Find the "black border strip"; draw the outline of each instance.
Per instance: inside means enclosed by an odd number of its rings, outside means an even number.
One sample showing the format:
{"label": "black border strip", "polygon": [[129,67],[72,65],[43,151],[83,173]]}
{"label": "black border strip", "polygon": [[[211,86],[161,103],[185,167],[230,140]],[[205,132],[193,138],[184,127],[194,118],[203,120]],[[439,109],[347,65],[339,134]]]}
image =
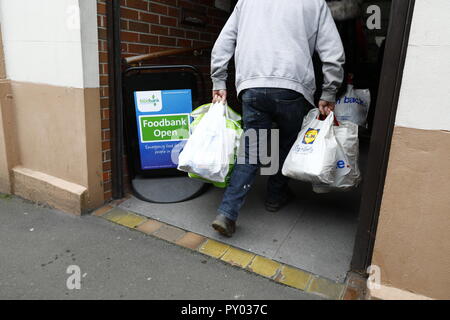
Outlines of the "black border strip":
{"label": "black border strip", "polygon": [[366,180],[364,184],[361,202],[359,221],[351,267],[353,271],[364,273],[371,262],[374,246],[379,214],[381,205],[395,121],[409,39],[415,0],[393,0],[391,9],[390,20],[382,70],[378,97],[369,155],[369,160]]}
{"label": "black border strip", "polygon": [[122,78],[121,42],[120,35],[120,0],[112,0],[106,2],[107,6],[107,27],[109,86],[109,90],[111,109],[111,116],[110,120],[112,153],[111,157],[112,161],[112,195],[113,199],[120,199],[124,197],[123,168],[124,140],[123,113]]}

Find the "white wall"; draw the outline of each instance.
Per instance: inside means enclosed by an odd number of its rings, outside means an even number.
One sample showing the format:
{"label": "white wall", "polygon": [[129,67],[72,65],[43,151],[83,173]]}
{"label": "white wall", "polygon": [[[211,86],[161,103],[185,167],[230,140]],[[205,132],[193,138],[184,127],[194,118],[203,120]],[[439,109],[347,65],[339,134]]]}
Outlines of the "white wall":
{"label": "white wall", "polygon": [[81,34],[83,65],[84,75],[83,73],[84,85],[85,88],[95,88],[99,87],[99,56],[98,49],[97,2],[96,0],[79,0],[80,8]]}
{"label": "white wall", "polygon": [[82,88],[94,88],[99,87],[97,26],[96,9],[96,0],[0,0],[0,21],[2,28],[3,44],[8,78],[14,81],[41,83],[59,86]]}
{"label": "white wall", "polygon": [[450,0],[416,0],[406,61],[396,121],[397,126],[430,130],[450,130]]}

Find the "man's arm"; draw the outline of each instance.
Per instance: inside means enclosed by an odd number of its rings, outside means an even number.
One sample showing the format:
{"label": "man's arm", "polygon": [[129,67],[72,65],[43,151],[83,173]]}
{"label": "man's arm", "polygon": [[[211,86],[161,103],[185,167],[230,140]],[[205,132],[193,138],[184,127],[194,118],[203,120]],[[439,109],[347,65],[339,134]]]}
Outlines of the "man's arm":
{"label": "man's arm", "polygon": [[226,99],[226,81],[228,77],[228,65],[230,60],[234,54],[235,50],[238,30],[238,24],[239,10],[237,5],[221,32],[213,48],[211,56],[211,76],[213,84],[213,102],[220,100],[225,101]]}
{"label": "man's arm", "polygon": [[[345,62],[345,54],[341,39],[330,11],[325,1],[322,1],[320,17],[316,45],[316,49],[323,64],[323,70],[324,80],[321,101],[319,104],[319,108],[327,114],[334,109],[337,92],[342,84],[344,77],[344,71],[343,66]],[[328,110],[323,109],[328,108]]]}

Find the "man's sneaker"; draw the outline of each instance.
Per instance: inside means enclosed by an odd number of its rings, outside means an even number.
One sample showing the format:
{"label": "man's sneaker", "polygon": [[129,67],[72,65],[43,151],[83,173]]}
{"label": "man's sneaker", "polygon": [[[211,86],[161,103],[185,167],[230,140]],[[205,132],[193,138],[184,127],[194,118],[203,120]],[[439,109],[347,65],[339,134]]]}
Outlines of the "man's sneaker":
{"label": "man's sneaker", "polygon": [[212,227],[221,234],[227,237],[232,237],[236,229],[236,225],[235,221],[229,219],[220,213],[216,218],[212,224]]}
{"label": "man's sneaker", "polygon": [[266,210],[270,212],[277,212],[279,211],[285,206],[293,199],[295,198],[295,195],[289,188],[286,193],[286,195],[282,200],[278,201],[274,201],[266,200],[265,205]]}

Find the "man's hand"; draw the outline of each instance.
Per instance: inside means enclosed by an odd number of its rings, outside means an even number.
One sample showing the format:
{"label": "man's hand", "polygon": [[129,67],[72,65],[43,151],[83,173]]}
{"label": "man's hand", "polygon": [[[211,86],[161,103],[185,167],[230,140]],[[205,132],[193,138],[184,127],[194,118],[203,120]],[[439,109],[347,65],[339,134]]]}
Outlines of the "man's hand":
{"label": "man's hand", "polygon": [[212,94],[213,98],[212,102],[214,103],[219,102],[225,103],[227,99],[227,91],[225,90],[214,90]]}
{"label": "man's hand", "polygon": [[328,116],[330,113],[331,112],[335,110],[335,106],[336,104],[334,103],[322,100],[319,101],[319,105],[318,107],[321,114],[325,116]]}

